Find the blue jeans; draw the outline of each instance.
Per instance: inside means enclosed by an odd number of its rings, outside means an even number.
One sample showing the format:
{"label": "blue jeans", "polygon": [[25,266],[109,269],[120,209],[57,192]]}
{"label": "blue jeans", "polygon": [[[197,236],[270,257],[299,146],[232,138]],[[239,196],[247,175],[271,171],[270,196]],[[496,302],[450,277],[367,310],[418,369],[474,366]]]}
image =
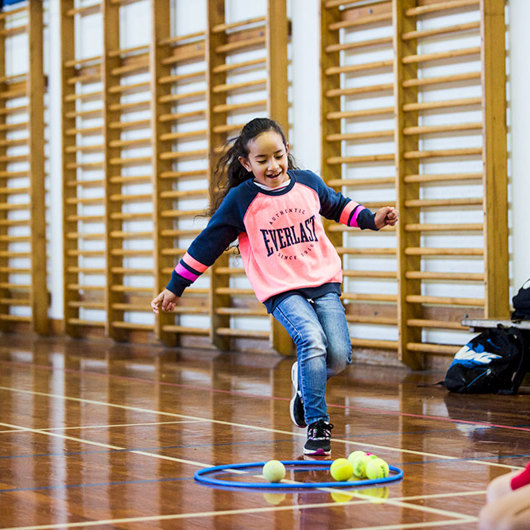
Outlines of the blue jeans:
{"label": "blue jeans", "polygon": [[321,419],[329,423],[325,398],[326,384],[328,378],[341,372],[351,361],[351,343],[344,308],[337,293],[328,293],[311,301],[296,293],[281,301],[273,311],[273,315],[285,328],[297,346],[299,384],[305,411],[305,420],[308,425]]}

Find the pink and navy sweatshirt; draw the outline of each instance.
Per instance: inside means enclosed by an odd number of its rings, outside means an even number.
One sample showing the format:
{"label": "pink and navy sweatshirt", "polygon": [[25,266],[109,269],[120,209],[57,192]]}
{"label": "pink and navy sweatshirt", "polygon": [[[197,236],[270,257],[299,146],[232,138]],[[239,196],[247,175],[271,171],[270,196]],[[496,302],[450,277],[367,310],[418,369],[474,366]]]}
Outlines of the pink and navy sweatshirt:
{"label": "pink and navy sweatshirt", "polygon": [[320,177],[308,170],[289,170],[290,184],[277,190],[264,190],[250,179],[230,190],[204,230],[198,235],[176,267],[166,288],[178,296],[215,262],[215,261],[237,237],[246,274],[259,300],[272,312],[280,301],[295,291],[310,299],[331,292],[340,293],[342,270],[340,257],[324,231],[321,216],[349,226],[377,230],[374,220],[375,215],[366,208],[327,186]]}

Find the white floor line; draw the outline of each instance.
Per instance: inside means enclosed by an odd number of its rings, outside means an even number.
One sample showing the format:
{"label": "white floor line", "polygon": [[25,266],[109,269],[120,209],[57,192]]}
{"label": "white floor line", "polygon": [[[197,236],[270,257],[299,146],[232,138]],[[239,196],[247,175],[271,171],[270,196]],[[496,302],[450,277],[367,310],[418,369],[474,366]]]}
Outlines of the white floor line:
{"label": "white floor line", "polygon": [[[259,431],[275,433],[304,438],[306,437],[305,433],[296,433],[289,431],[238,423],[180,414],[118,404],[54,394],[25,390],[10,387],[0,386],[0,390],[33,395],[76,402],[135,411],[139,412],[178,418],[195,421],[201,421]],[[332,442],[365,447],[369,444],[370,449],[379,449],[403,453],[411,455],[425,456],[432,458],[451,460],[460,460],[460,457],[456,457],[427,452],[409,450],[390,446],[376,445],[365,441],[361,442],[333,438]],[[468,460],[467,462],[485,466],[506,468],[512,470],[524,469],[522,467],[503,464],[495,462],[486,462],[478,460]]]}

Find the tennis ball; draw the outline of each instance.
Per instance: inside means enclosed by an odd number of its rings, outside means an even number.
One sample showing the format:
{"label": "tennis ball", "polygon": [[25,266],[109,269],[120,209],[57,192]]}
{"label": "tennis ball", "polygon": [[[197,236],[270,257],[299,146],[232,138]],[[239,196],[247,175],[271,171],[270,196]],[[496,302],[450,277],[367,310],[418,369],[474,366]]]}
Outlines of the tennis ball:
{"label": "tennis ball", "polygon": [[346,481],[351,478],[353,472],[353,468],[350,462],[345,458],[338,458],[331,464],[330,469],[331,476],[338,481]]}
{"label": "tennis ball", "polygon": [[389,473],[389,467],[387,463],[383,459],[379,458],[370,459],[366,462],[365,467],[365,474],[368,479],[378,479],[387,477]]}
{"label": "tennis ball", "polygon": [[286,471],[283,463],[277,460],[269,460],[263,467],[262,473],[265,478],[270,482],[278,482],[282,480],[286,475]]}
{"label": "tennis ball", "polygon": [[353,452],[348,456],[348,460],[351,464],[353,469],[353,473],[358,477],[362,477],[361,459],[368,455],[363,451],[358,450]]}
{"label": "tennis ball", "polygon": [[[351,459],[354,460],[355,465],[353,465],[354,474],[360,478],[366,478],[365,468],[368,461],[372,459],[376,459],[377,457],[376,455],[369,453],[365,453],[363,454],[358,454],[358,456]],[[362,451],[358,451],[354,453],[363,453]],[[353,452],[350,456],[354,455]]]}

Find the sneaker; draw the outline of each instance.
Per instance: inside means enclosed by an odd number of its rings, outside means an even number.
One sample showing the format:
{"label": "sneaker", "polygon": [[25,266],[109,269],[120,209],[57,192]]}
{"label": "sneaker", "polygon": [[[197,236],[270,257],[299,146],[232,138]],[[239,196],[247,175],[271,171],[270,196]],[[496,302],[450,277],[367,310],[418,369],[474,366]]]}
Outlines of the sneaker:
{"label": "sneaker", "polygon": [[331,432],[333,425],[322,420],[319,420],[310,424],[307,429],[307,440],[304,449],[304,454],[321,455],[329,455],[331,452],[330,446]]}
{"label": "sneaker", "polygon": [[290,402],[290,412],[291,418],[294,424],[299,427],[302,428],[306,427],[304,406],[303,405],[301,394],[298,387],[298,364],[296,361],[292,366],[291,373],[293,392],[292,398]]}

